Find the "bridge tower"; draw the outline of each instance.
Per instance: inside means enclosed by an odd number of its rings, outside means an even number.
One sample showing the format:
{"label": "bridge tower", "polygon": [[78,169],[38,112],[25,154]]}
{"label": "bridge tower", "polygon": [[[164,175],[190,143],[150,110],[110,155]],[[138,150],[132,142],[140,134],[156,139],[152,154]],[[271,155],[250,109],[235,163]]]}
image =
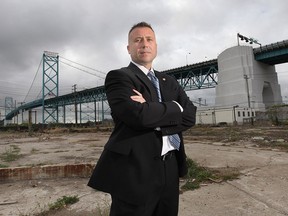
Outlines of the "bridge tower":
{"label": "bridge tower", "polygon": [[215,106],[236,106],[249,108],[262,111],[273,105],[282,103],[281,91],[276,71],[275,66],[256,61],[254,55],[252,46],[236,46],[224,50],[218,57],[218,84],[216,87],[216,91]]}
{"label": "bridge tower", "polygon": [[49,105],[45,104],[45,100],[50,98],[57,97],[59,94],[59,58],[58,53],[49,52],[45,51],[43,54],[43,69],[42,90],[42,124],[54,122],[58,123],[58,105]]}

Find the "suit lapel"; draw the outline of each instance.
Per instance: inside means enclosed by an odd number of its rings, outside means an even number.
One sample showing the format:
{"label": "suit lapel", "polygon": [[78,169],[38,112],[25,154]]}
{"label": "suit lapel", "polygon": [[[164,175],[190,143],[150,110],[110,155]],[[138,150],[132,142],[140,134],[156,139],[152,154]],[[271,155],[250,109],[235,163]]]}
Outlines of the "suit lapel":
{"label": "suit lapel", "polygon": [[139,80],[141,82],[145,85],[148,90],[150,94],[151,98],[152,101],[156,101],[158,100],[157,93],[155,89],[155,88],[152,83],[149,79],[137,66],[132,63],[130,63],[130,65],[128,67],[135,75]]}
{"label": "suit lapel", "polygon": [[170,93],[164,90],[168,89],[166,87],[166,77],[162,74],[159,72],[155,71],[155,75],[156,75],[159,81],[160,90],[162,98],[162,101],[167,101],[167,97],[169,94]]}

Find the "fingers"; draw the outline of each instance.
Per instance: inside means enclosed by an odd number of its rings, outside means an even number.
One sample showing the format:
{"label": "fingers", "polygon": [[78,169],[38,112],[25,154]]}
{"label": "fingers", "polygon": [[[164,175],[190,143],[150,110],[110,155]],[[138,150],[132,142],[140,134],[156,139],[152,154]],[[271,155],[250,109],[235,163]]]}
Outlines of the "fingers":
{"label": "fingers", "polygon": [[147,102],[146,101],[143,97],[141,93],[134,89],[133,90],[137,95],[130,96],[130,98],[134,101],[141,103]]}
{"label": "fingers", "polygon": [[142,94],[136,90],[134,88],[133,90],[137,95],[142,97]]}
{"label": "fingers", "polygon": [[136,95],[130,97],[133,101],[137,102],[142,103],[146,102],[144,98]]}

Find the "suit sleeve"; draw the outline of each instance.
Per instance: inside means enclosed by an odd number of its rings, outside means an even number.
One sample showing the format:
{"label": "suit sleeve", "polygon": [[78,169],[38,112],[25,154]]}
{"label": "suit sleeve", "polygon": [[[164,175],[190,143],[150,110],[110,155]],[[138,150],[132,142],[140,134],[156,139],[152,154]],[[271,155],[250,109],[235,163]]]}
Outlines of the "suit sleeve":
{"label": "suit sleeve", "polygon": [[161,128],[162,134],[165,135],[169,135],[177,133],[179,133],[188,129],[195,125],[196,119],[196,113],[197,107],[193,105],[189,98],[186,94],[182,87],[179,85],[177,81],[173,79],[174,83],[173,85],[177,86],[176,87],[176,101],[182,106],[183,110],[180,124],[173,126],[166,126]]}
{"label": "suit sleeve", "polygon": [[[148,93],[143,86],[143,84],[132,75],[130,75],[124,71],[119,70],[115,70],[108,73],[105,81],[105,86],[107,98],[111,109],[111,114],[115,122],[120,121],[128,126],[138,130],[149,129],[153,129],[157,127],[172,126],[178,125],[182,122],[182,118],[183,114],[180,110],[177,104],[171,101],[167,102],[156,102],[150,101],[146,98]],[[142,93],[147,102],[141,104],[132,100],[130,97],[131,96],[136,94],[132,91],[135,89]]]}

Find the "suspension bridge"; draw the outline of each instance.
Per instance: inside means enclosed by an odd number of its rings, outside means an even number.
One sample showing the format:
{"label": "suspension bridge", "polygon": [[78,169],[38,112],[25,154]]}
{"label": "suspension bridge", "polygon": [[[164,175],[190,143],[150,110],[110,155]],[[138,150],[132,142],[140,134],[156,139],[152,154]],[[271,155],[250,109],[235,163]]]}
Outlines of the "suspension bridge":
{"label": "suspension bridge", "polygon": [[[53,122],[58,123],[67,123],[66,112],[66,107],[73,105],[75,114],[73,118],[75,122],[82,121],[82,115],[84,112],[81,107],[85,104],[90,104],[93,115],[91,117],[91,121],[103,121],[106,115],[110,115],[105,92],[104,86],[99,86],[79,91],[74,90],[72,93],[62,94],[59,93],[59,66],[60,62],[73,67],[82,70],[65,62],[60,59],[58,53],[44,52],[38,69],[42,67],[42,90],[37,99],[26,102],[17,107],[13,106],[13,101],[5,101],[5,120],[10,121],[27,111],[31,114],[35,108],[42,107],[42,124]],[[175,77],[185,91],[188,91],[198,89],[215,88],[218,84],[218,60],[215,59],[168,70],[162,72]],[[274,65],[288,62],[288,40],[282,41],[252,49],[255,60],[266,65]],[[93,69],[98,74],[92,74],[103,79],[104,73],[100,71]],[[60,120],[60,110],[61,112],[61,122]],[[91,73],[89,72],[84,70],[85,73]]]}

